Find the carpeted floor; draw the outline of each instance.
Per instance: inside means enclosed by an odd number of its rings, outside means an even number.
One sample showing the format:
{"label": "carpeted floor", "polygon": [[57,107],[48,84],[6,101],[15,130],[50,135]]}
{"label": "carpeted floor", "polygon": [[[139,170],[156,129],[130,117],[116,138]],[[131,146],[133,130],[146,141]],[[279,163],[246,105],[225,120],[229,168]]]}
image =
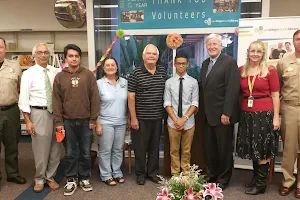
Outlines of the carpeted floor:
{"label": "carpeted floor", "polygon": [[[57,200],[61,199],[84,200],[82,199],[93,200],[99,199],[106,200],[155,200],[158,186],[150,181],[147,181],[145,185],[143,186],[136,185],[135,180],[135,174],[129,175],[128,174],[127,164],[123,170],[126,183],[115,186],[114,187],[108,186],[100,181],[98,169],[93,169],[92,172],[91,182],[94,188],[92,192],[83,192],[80,187],[72,196],[68,197],[63,196],[64,181],[60,181],[60,189],[57,191],[51,192],[49,188],[45,188],[44,192],[40,194],[33,193],[32,187],[35,170],[34,165],[33,156],[31,148],[31,144],[27,139],[27,142],[21,142],[19,145],[19,158],[20,174],[27,179],[27,184],[23,185],[18,185],[6,182],[6,177],[3,159],[3,154],[1,154],[1,163],[0,163],[3,179],[1,183],[0,200],[39,200],[43,199],[50,200],[54,199]],[[284,200],[295,199],[292,192],[288,197],[280,197],[277,192],[280,184],[281,174],[277,173],[274,176],[272,185],[270,184],[265,194],[256,196],[249,196],[244,194],[245,187],[243,186],[245,182],[249,181],[252,175],[251,171],[245,170],[241,170],[235,169],[229,187],[224,191],[225,199],[228,200],[256,200],[260,199],[269,200],[286,199]],[[59,168],[58,177],[62,177],[63,171],[63,165]],[[161,159],[161,164],[163,163]]]}

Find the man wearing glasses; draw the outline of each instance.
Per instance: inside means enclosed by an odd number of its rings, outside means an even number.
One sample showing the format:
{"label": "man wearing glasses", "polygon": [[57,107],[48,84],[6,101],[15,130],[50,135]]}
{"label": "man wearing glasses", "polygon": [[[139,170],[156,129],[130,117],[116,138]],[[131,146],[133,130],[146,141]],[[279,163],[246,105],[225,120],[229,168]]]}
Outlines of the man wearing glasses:
{"label": "man wearing glasses", "polygon": [[[167,80],[165,85],[164,102],[164,106],[169,116],[167,121],[168,125],[168,130],[170,142],[171,170],[171,175],[177,175],[181,173],[181,171],[184,175],[189,171],[190,157],[191,147],[193,139],[195,128],[195,123],[194,114],[198,107],[199,96],[198,95],[198,84],[197,80],[188,75],[186,71],[189,63],[188,61],[188,57],[184,55],[177,55],[175,58],[175,62],[176,74],[171,78]],[[181,146],[181,157],[179,154]]]}
{"label": "man wearing glasses", "polygon": [[55,75],[61,70],[48,65],[49,57],[49,51],[45,43],[38,43],[33,49],[32,54],[34,57],[36,64],[24,72],[21,81],[21,87],[19,101],[19,108],[23,113],[26,125],[27,132],[31,135],[32,141],[32,148],[34,156],[36,170],[34,192],[41,192],[44,187],[44,183],[47,183],[52,190],[56,190],[59,189],[59,185],[55,182],[54,177],[60,161],[60,145],[56,140],[54,129],[52,110],[52,88]]}
{"label": "man wearing glasses", "polygon": [[[18,92],[21,75],[21,70],[20,66],[16,63],[12,61],[5,59],[6,49],[6,44],[4,39],[0,37],[0,95],[0,145],[2,141],[5,147],[5,165],[7,176],[7,181],[12,182],[19,184],[24,184],[27,182],[23,177],[19,176],[18,163],[18,145],[21,133],[20,126],[20,112],[17,105],[18,97]],[[0,173],[0,181],[2,178],[1,171]]]}
{"label": "man wearing glasses", "polygon": [[[166,73],[163,67],[156,64],[159,57],[159,51],[156,46],[149,44],[144,48],[143,55],[143,63],[138,67],[134,69],[128,80],[128,105],[131,117],[131,132],[132,140],[135,156],[135,170],[137,177],[136,181],[138,185],[144,185],[146,176],[154,183],[158,183],[160,179],[157,177],[159,170],[159,141],[162,128],[163,106],[163,96],[166,77]],[[146,158],[146,154],[148,159],[148,162]]]}

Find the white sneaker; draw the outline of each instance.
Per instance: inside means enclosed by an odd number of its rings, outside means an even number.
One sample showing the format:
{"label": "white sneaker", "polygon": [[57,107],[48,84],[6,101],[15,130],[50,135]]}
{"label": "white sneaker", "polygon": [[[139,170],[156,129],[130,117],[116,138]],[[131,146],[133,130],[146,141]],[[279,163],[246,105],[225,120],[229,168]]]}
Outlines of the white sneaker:
{"label": "white sneaker", "polygon": [[89,192],[87,191],[92,191],[93,189],[89,181],[90,180],[82,180],[79,182],[79,186],[83,189],[83,191]]}
{"label": "white sneaker", "polygon": [[70,177],[67,181],[66,185],[63,187],[65,188],[64,193],[65,196],[69,196],[73,194],[77,188],[77,181],[75,179],[71,178]]}

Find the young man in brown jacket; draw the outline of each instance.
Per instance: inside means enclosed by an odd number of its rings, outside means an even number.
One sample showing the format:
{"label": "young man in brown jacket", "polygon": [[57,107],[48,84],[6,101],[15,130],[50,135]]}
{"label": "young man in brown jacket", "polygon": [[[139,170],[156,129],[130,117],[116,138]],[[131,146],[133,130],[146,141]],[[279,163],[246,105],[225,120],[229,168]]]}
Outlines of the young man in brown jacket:
{"label": "young man in brown jacket", "polygon": [[81,49],[77,46],[73,44],[69,44],[64,49],[66,61],[69,67],[63,69],[55,78],[53,88],[53,111],[55,126],[58,131],[65,131],[65,136],[67,151],[65,173],[67,180],[65,188],[64,195],[72,195],[77,188],[78,182],[79,179],[79,186],[85,191],[91,191],[92,187],[88,179],[91,166],[90,154],[93,130],[95,126],[97,117],[98,117],[100,108],[100,100],[97,86],[95,76],[90,70],[80,66]]}

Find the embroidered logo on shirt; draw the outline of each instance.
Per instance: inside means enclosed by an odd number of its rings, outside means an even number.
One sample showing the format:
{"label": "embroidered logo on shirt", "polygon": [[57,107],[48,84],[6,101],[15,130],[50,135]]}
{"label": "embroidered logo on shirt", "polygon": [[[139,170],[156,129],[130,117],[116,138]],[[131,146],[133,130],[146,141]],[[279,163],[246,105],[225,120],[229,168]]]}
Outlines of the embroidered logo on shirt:
{"label": "embroidered logo on shirt", "polygon": [[121,88],[125,88],[126,85],[125,84],[121,84],[120,86]]}
{"label": "embroidered logo on shirt", "polygon": [[79,81],[80,78],[78,77],[74,77],[72,78],[71,79],[72,87],[78,87]]}

